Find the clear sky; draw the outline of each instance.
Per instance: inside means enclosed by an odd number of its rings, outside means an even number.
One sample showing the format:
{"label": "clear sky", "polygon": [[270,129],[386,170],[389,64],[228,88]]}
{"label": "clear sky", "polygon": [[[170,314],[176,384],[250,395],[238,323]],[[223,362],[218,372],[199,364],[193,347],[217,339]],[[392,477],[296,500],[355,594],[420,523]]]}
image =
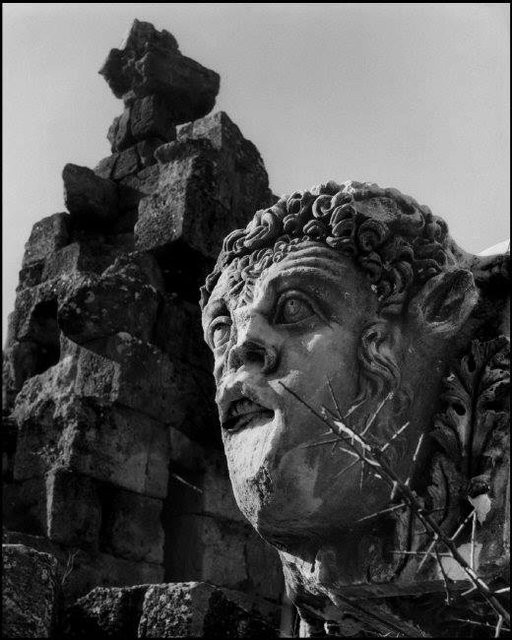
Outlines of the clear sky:
{"label": "clear sky", "polygon": [[262,154],[274,193],[281,195],[325,181],[366,180],[401,189],[446,219],[456,240],[467,250],[477,253],[509,236],[509,82],[509,3],[256,3],[203,4],[197,3],[3,3],[3,208],[3,324],[12,307],[24,246],[33,224],[41,218],[64,209],[61,170],[67,162],[92,167],[110,152],[105,133],[114,117],[122,113],[122,103],[114,97],[98,71],[111,48],[119,47],[135,17],[166,29],[176,37],[182,52],[221,74],[221,86],[216,108],[225,110]]}

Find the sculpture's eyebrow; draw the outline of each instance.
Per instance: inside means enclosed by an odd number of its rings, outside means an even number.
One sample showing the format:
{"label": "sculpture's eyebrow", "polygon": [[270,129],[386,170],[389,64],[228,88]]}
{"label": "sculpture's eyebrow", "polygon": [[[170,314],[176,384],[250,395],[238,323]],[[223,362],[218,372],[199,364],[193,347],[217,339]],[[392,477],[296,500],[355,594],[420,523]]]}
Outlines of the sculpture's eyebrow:
{"label": "sculpture's eyebrow", "polygon": [[297,261],[284,266],[274,273],[269,272],[268,276],[262,283],[264,288],[276,292],[286,287],[296,286],[300,289],[306,287],[309,289],[313,288],[319,295],[325,294],[334,289],[338,294],[343,287],[343,283],[345,279],[344,266],[337,261],[332,259],[322,259],[305,257]]}

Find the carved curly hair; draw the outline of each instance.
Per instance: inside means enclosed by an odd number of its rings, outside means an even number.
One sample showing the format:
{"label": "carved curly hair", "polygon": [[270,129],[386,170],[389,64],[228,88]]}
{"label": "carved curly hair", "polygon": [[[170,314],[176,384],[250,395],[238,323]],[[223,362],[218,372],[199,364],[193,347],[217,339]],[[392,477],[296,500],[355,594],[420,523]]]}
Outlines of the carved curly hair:
{"label": "carved curly hair", "polygon": [[206,303],[222,271],[230,264],[235,264],[235,278],[240,289],[245,281],[254,279],[266,268],[300,246],[303,241],[320,242],[351,258],[367,276],[378,297],[380,314],[395,315],[401,312],[407,299],[429,279],[448,266],[457,263],[463,254],[448,234],[448,229],[444,220],[433,215],[430,209],[392,188],[381,188],[375,184],[348,181],[340,185],[331,181],[309,191],[297,192],[288,197],[283,197],[268,209],[258,211],[245,229],[237,229],[226,237],[214,270],[202,289],[202,306]]}
{"label": "carved curly hair", "polygon": [[396,331],[384,318],[401,314],[411,297],[431,278],[461,261],[465,255],[450,237],[445,221],[433,215],[430,209],[392,188],[381,188],[375,184],[348,181],[340,185],[332,181],[311,190],[281,198],[270,208],[258,211],[245,229],[237,229],[227,236],[213,272],[209,275],[201,291],[201,307],[205,305],[222,272],[230,265],[235,265],[230,274],[230,295],[245,296],[245,285],[256,279],[263,270],[309,241],[323,244],[351,258],[366,275],[377,295],[381,320],[370,322],[362,329],[358,351],[360,366],[360,384],[357,403],[361,404],[370,397],[377,398],[389,393],[395,398],[397,412],[404,410],[409,403],[406,386],[400,389],[401,381]]}

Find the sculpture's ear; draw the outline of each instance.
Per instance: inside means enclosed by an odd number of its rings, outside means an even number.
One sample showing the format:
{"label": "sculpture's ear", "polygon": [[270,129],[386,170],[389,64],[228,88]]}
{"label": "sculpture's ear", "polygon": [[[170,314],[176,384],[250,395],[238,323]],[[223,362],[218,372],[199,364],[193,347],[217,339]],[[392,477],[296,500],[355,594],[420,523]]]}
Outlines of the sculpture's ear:
{"label": "sculpture's ear", "polygon": [[478,295],[473,275],[470,271],[460,269],[441,273],[429,280],[411,302],[409,308],[410,312],[417,322],[430,332],[447,335],[457,332],[466,321],[477,301]]}

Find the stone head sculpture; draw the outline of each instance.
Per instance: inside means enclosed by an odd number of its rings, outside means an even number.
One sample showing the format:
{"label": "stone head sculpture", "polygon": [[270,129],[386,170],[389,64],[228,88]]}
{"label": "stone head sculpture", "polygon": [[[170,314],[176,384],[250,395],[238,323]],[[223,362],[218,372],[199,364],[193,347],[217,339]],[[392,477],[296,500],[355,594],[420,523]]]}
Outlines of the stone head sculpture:
{"label": "stone head sculpture", "polygon": [[[203,322],[206,341],[214,353],[217,401],[229,471],[237,503],[254,528],[281,553],[289,593],[302,610],[324,618],[337,616],[326,612],[340,593],[383,594],[414,593],[418,584],[438,584],[437,567],[419,569],[410,549],[420,549],[429,541],[413,531],[414,515],[393,494],[394,487],[374,469],[354,443],[360,435],[365,445],[385,452],[387,465],[408,486],[438,525],[449,533],[468,513],[476,496],[487,495],[485,519],[503,522],[503,474],[497,479],[497,460],[503,454],[501,391],[506,382],[505,368],[506,340],[502,335],[505,315],[506,256],[479,258],[461,250],[449,235],[446,223],[407,195],[369,183],[347,182],[341,185],[332,182],[281,199],[267,210],[258,211],[246,228],[234,231],[226,238],[216,266],[202,290]],[[476,387],[490,369],[495,385],[485,401]],[[484,537],[480,542],[480,565],[493,561]]]}

